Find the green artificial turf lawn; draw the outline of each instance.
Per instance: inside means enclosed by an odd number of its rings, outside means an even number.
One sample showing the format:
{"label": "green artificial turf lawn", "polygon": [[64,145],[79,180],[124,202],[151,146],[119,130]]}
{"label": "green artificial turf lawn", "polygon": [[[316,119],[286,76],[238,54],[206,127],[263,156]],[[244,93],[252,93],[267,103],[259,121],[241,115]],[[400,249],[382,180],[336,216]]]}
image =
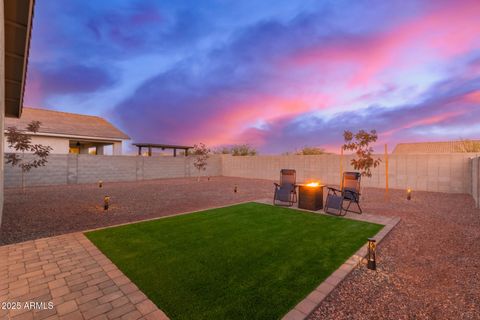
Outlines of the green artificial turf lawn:
{"label": "green artificial turf lawn", "polygon": [[374,235],[384,226],[256,203],[247,203],[227,207],[95,231],[86,233],[87,237],[108,257],[161,309],[172,319],[279,319],[312,291],[366,242],[367,238]]}

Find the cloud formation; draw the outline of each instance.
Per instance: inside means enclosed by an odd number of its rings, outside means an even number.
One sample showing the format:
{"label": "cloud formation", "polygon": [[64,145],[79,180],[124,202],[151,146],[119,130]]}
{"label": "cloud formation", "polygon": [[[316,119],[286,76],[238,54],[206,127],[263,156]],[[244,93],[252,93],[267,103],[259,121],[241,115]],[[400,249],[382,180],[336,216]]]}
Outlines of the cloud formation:
{"label": "cloud formation", "polygon": [[[338,150],[343,130],[377,129],[382,143],[394,144],[401,141],[425,141],[480,137],[480,40],[477,35],[480,28],[480,3],[476,1],[371,1],[366,5],[343,1],[307,1],[297,4],[287,1],[244,2],[228,4],[215,1],[189,2],[121,1],[114,7],[108,2],[93,6],[80,1],[72,1],[64,8],[55,1],[46,0],[37,4],[26,100],[30,105],[82,112],[85,104],[55,105],[56,101],[77,101],[65,99],[91,94],[111,96],[112,105],[100,105],[95,112],[110,118],[137,141],[192,144],[202,141],[211,145],[251,143],[265,153],[278,153],[309,145]],[[147,78],[129,76],[136,63]],[[60,17],[48,25],[47,17],[53,15]]]}

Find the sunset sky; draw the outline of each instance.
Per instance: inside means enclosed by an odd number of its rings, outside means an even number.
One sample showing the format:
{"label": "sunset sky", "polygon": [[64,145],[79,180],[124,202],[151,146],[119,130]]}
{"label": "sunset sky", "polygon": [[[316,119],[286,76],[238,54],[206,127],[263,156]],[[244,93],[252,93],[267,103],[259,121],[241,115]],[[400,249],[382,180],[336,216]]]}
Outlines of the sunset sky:
{"label": "sunset sky", "polygon": [[189,144],[203,142],[211,146],[226,144],[249,143],[265,154],[291,151],[306,146],[320,146],[334,151],[340,148],[343,130],[377,129],[380,143],[388,143],[393,148],[397,142],[455,140],[461,138],[480,138],[480,0],[425,1],[391,0],[366,1],[272,0],[133,1],[37,0],[36,4],[25,96],[25,106],[104,116],[138,142]]}

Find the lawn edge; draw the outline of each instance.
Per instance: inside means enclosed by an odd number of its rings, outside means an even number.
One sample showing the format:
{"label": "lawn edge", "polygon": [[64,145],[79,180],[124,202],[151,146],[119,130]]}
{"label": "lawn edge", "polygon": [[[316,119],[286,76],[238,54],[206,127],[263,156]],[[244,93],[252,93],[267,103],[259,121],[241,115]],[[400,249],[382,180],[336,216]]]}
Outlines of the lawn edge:
{"label": "lawn edge", "polygon": [[[328,295],[358,266],[362,263],[368,252],[366,243],[359,249],[328,277],[314,290],[309,294],[292,309],[282,317],[282,320],[303,320],[308,318]],[[374,237],[378,245],[401,220],[399,217],[388,217],[363,213],[364,214],[337,218],[342,219],[347,219],[372,223],[379,224],[384,226]],[[322,211],[313,211],[301,209],[295,207],[291,207],[292,210],[302,211],[322,215],[333,216]],[[261,199],[254,202],[256,202],[268,205],[272,205],[269,200]]]}

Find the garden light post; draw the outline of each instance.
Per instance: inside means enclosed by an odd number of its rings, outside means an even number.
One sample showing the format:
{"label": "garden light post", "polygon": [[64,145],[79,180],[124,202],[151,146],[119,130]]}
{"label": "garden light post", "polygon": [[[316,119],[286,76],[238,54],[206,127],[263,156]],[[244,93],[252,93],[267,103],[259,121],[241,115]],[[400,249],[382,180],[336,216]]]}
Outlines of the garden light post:
{"label": "garden light post", "polygon": [[110,196],[104,196],[104,210],[108,210],[109,208]]}
{"label": "garden light post", "polygon": [[411,196],[412,192],[411,188],[408,188],[407,191],[407,200],[411,200]]}
{"label": "garden light post", "polygon": [[99,188],[102,188],[103,186],[103,181],[101,180],[99,180],[98,184]]}
{"label": "garden light post", "polygon": [[371,270],[376,270],[376,240],[372,238],[369,238],[368,241],[368,253],[367,268]]}

